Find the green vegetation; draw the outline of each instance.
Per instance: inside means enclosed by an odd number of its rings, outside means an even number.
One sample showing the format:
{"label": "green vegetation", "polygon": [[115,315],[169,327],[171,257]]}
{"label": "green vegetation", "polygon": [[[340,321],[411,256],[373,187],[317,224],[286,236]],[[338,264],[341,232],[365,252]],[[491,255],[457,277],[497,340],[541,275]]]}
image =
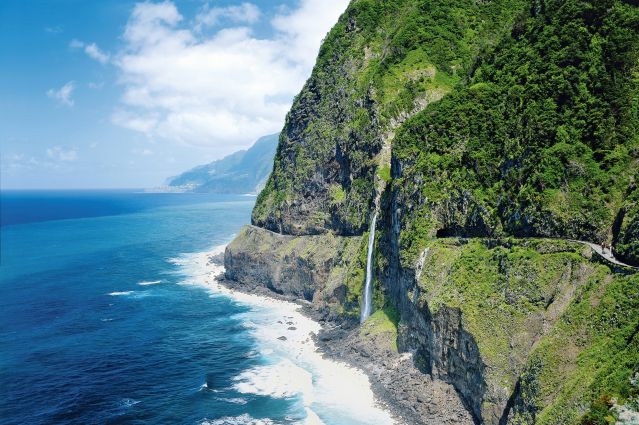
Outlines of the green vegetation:
{"label": "green vegetation", "polygon": [[[309,265],[326,271],[315,279],[322,299],[339,300],[339,313],[356,316],[365,278],[368,222],[376,190],[383,186],[381,227],[398,224],[388,214],[399,214],[399,242],[394,228],[380,228],[377,237],[375,295],[376,311],[362,327],[362,336],[396,344],[398,315],[389,305],[386,289],[396,284],[395,267],[410,277],[418,259],[425,260],[416,287],[401,288],[402,304],[414,300],[427,321],[460,310],[463,328],[477,345],[488,390],[477,396],[483,412],[499,416],[510,398],[510,424],[612,424],[619,415],[619,405],[637,406],[639,391],[632,381],[639,370],[639,275],[614,273],[607,265],[591,260],[592,250],[577,243],[542,238],[574,239],[613,243],[615,253],[627,263],[639,264],[639,18],[636,2],[617,0],[354,0],[324,42],[311,77],[295,101],[280,139],[274,170],[253,211],[253,223],[278,232],[304,236],[275,251],[293,269]],[[343,252],[339,259],[325,246],[313,253],[308,242],[355,234],[345,242],[331,242]],[[267,243],[260,255],[273,250]]]}
{"label": "green vegetation", "polygon": [[382,335],[392,351],[397,352],[397,329],[399,322],[399,315],[396,309],[390,306],[386,306],[385,308],[375,311],[364,323],[360,329],[360,335],[365,338],[372,338]]}
{"label": "green vegetation", "polygon": [[[615,245],[615,254],[626,262],[639,267],[639,189],[635,187],[633,191],[626,199],[622,209],[618,217],[619,223],[619,232],[616,236]],[[639,164],[635,164],[635,167],[639,167]]]}
{"label": "green vegetation", "polygon": [[346,194],[341,186],[333,184],[329,188],[330,197],[331,201],[331,205],[336,206],[343,204],[346,198]]}
{"label": "green vegetation", "polygon": [[[580,422],[584,424],[610,424],[608,417],[616,418],[616,412],[611,409],[613,400],[620,404],[631,402],[637,397],[639,391],[630,381],[639,369],[639,316],[631,313],[639,310],[639,276],[612,276],[598,269],[598,275],[579,288],[577,295],[567,311],[549,334],[536,348],[529,363],[537,363],[541,366],[533,372],[531,382],[535,387],[533,403],[537,424],[573,423]],[[591,407],[584,413],[584,405]]]}
{"label": "green vegetation", "polygon": [[378,170],[378,175],[384,182],[388,183],[392,180],[391,177],[391,170],[390,165],[385,165],[381,166]]}
{"label": "green vegetation", "polygon": [[[486,380],[494,389],[514,391],[519,380],[519,403],[515,402],[513,423],[611,423],[617,416],[612,400],[623,403],[635,397],[628,382],[639,367],[637,340],[639,289],[638,276],[613,275],[606,266],[588,262],[578,244],[530,239],[508,239],[506,235],[569,238],[596,241],[614,241],[616,253],[629,263],[639,262],[639,192],[636,188],[639,166],[639,8],[623,1],[548,0],[543,2],[533,1],[530,10],[517,18],[510,34],[479,55],[467,79],[461,79],[448,94],[405,123],[399,130],[393,145],[393,179],[391,184],[393,203],[406,207],[401,218],[400,259],[403,267],[412,268],[425,248],[429,250],[420,283],[420,302],[436,314],[440,308],[460,308],[465,328],[476,339],[483,361],[487,363]],[[470,238],[466,244],[435,236],[500,237],[498,242]]]}
{"label": "green vegetation", "polygon": [[[535,239],[470,240],[466,243],[453,239],[431,241],[419,285],[422,290],[420,302],[426,304],[435,315],[441,307],[461,309],[464,329],[475,337],[483,360],[487,366],[486,378],[489,385],[514,391],[516,381],[520,380],[520,398],[526,409],[515,403],[515,423],[559,424],[579,422],[583,416],[585,423],[600,424],[608,423],[592,419],[602,411],[602,400],[616,400],[621,404],[637,396],[638,390],[630,385],[630,380],[639,369],[639,315],[631,313],[639,311],[639,275],[624,276],[612,273],[607,266],[590,262],[582,253],[583,249],[579,244]],[[608,404],[604,416],[615,415]]]}
{"label": "green vegetation", "polygon": [[476,338],[483,360],[489,365],[488,380],[499,383],[513,389],[519,372],[512,358],[526,358],[531,342],[540,329],[535,328],[535,321],[541,322],[544,312],[553,299],[561,294],[565,287],[573,284],[564,277],[570,274],[573,264],[580,262],[580,246],[576,244],[569,245],[559,252],[539,253],[541,241],[529,240],[522,245],[507,239],[492,247],[483,240],[473,239],[464,244],[452,239],[431,241],[419,285],[422,290],[420,302],[426,304],[435,315],[442,306],[458,308],[462,311],[465,328]]}
{"label": "green vegetation", "polygon": [[[413,212],[431,227],[402,232],[403,245],[407,252],[420,252],[420,233],[440,230],[448,234],[486,236],[502,234],[551,236],[600,241],[610,240],[616,215],[637,176],[637,161],[639,157],[639,67],[639,8],[621,1],[550,0],[533,4],[532,13],[522,15],[513,26],[512,33],[479,58],[468,81],[404,125],[395,139],[392,155],[403,164],[402,175],[395,180],[394,188],[403,196],[418,200],[423,212]],[[628,207],[626,220],[636,223],[636,208]],[[636,245],[628,240],[622,248],[631,257]],[[424,180],[418,189],[409,183],[416,179]],[[407,216],[405,227],[410,227],[411,216]]]}
{"label": "green vegetation", "polygon": [[[498,41],[525,4],[525,0],[503,0],[491,2],[479,2],[475,0],[358,0],[353,2],[328,35],[321,47],[316,65],[303,90],[296,98],[283,130],[271,178],[257,200],[252,219],[254,224],[277,231],[296,234],[313,234],[328,231],[344,235],[360,234],[365,230],[370,214],[377,159],[387,133],[411,115],[438,100],[462,80],[479,54]],[[325,211],[323,222],[309,222],[302,212],[311,202],[311,209]],[[339,203],[335,203],[336,185],[341,187],[344,197],[339,193]],[[391,176],[383,174],[385,180]]]}

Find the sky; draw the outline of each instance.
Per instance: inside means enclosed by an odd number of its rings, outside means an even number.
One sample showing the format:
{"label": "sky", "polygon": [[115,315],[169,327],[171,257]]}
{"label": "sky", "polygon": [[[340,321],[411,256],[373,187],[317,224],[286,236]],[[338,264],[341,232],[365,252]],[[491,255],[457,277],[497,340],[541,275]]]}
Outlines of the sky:
{"label": "sky", "polygon": [[280,131],[293,99],[310,75],[321,41],[347,6],[349,0],[259,0],[247,1],[215,0],[132,1],[124,0],[1,0],[0,8],[0,189],[141,188],[162,185],[167,178],[249,146],[259,137]]}

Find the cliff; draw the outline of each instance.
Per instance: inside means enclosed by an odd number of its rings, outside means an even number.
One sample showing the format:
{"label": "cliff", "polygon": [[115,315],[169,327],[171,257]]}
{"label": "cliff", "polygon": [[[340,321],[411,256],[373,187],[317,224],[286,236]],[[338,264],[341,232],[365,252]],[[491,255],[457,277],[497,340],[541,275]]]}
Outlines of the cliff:
{"label": "cliff", "polygon": [[[283,295],[310,300],[323,317],[347,330],[356,327],[364,277],[368,228],[373,210],[379,212],[376,237],[374,302],[377,313],[340,343],[360,354],[367,343],[385,344],[389,352],[409,353],[415,368],[431,381],[411,381],[411,397],[404,397],[391,387],[405,387],[400,377],[379,379],[398,404],[410,405],[418,423],[465,423],[456,412],[423,409],[419,402],[419,391],[438,401],[437,383],[450,386],[474,422],[497,424],[609,423],[637,408],[639,361],[639,276],[633,268],[611,265],[578,240],[611,246],[617,258],[630,265],[639,265],[639,137],[639,8],[627,1],[534,0],[520,1],[374,1],[354,0],[324,41],[311,77],[294,102],[280,137],[273,171],[253,210],[252,223],[226,249],[227,278],[247,288],[263,287]],[[412,372],[387,366],[390,374]]]}
{"label": "cliff", "polygon": [[384,176],[384,168],[390,165],[390,148],[394,130],[405,120],[448,93],[464,76],[477,54],[496,41],[523,5],[523,1],[478,2],[474,0],[431,2],[412,0],[390,1],[367,1],[354,1],[325,39],[311,76],[294,102],[281,135],[272,176],[259,197],[252,219],[254,225],[282,233],[300,235],[330,232],[340,235],[361,234],[366,229],[374,199],[376,175]]}

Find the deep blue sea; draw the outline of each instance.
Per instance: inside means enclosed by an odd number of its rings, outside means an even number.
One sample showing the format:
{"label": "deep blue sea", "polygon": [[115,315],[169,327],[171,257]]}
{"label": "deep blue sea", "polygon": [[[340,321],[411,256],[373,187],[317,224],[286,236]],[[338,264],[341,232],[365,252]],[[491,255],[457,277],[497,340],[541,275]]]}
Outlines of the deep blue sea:
{"label": "deep blue sea", "polygon": [[0,201],[0,423],[5,424],[337,424],[389,423],[388,415],[372,406],[372,396],[365,377],[326,360],[313,351],[307,333],[316,326],[289,307],[249,297],[234,296],[209,286],[207,253],[228,242],[250,218],[254,197],[199,194],[154,194],[129,191],[2,191]]}

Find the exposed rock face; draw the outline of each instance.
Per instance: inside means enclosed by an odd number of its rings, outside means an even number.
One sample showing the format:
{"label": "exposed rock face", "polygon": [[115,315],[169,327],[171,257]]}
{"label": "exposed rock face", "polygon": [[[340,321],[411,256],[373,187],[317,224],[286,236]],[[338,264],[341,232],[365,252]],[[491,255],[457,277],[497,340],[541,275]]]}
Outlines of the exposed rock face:
{"label": "exposed rock face", "polygon": [[[347,48],[342,47],[333,52],[322,51],[312,75],[294,102],[281,135],[273,173],[259,199],[252,217],[252,224],[280,233],[296,235],[320,234],[329,230],[341,235],[361,234],[365,227],[371,204],[375,166],[374,157],[381,151],[382,145],[375,105],[370,93],[357,87],[357,80],[366,63],[363,52],[346,54]],[[363,43],[352,18],[344,15],[329,37],[339,32],[342,39],[339,45],[347,45],[351,48]]]}
{"label": "exposed rock face", "polygon": [[[415,317],[421,317],[421,319],[405,320],[404,323],[411,323],[399,327],[399,346],[401,350],[409,352],[415,350],[417,354],[416,364],[420,366],[433,377],[452,384],[457,390],[474,418],[481,418],[482,414],[480,401],[486,390],[486,385],[483,375],[484,365],[479,353],[474,337],[464,330],[460,311],[456,309],[442,308],[434,317],[427,310]],[[410,315],[416,312],[403,311],[404,314]]]}
{"label": "exposed rock face", "polygon": [[[605,285],[616,279],[610,267],[593,262],[591,248],[568,242],[528,239],[499,241],[487,239],[472,240],[448,239],[433,241],[425,250],[413,267],[397,266],[397,236],[387,235],[381,245],[384,255],[391,259],[390,266],[380,272],[384,286],[401,316],[401,324],[398,329],[398,344],[400,351],[414,353],[415,362],[422,371],[453,385],[476,421],[489,424],[512,423],[538,423],[536,416],[546,403],[559,403],[553,394],[556,388],[538,376],[545,373],[538,358],[545,356],[556,361],[557,352],[547,353],[542,344],[572,344],[572,334],[567,334],[563,320],[575,313],[575,300],[583,300],[596,315],[599,307],[598,300],[606,289]],[[571,363],[579,353],[588,351],[597,340],[592,335],[583,339],[579,348],[572,346],[570,357],[563,351],[559,355],[562,360]],[[562,412],[565,418],[559,422],[549,419],[549,423],[573,423],[584,411],[573,407]],[[573,379],[576,367],[572,366],[553,372],[567,380]],[[584,316],[577,326],[585,336],[592,325]],[[622,347],[632,350],[637,337],[630,332],[623,338],[630,338]],[[558,366],[548,360],[544,367],[553,369]],[[548,399],[541,401],[544,390]],[[632,356],[639,361],[639,354]]]}
{"label": "exposed rock face", "polygon": [[373,203],[376,172],[389,164],[383,154],[384,147],[388,148],[398,126],[440,99],[460,81],[481,50],[494,42],[524,6],[526,0],[513,0],[494,2],[479,2],[472,0],[438,2],[439,13],[433,13],[430,3],[419,0],[401,0],[390,3],[360,0],[353,2],[325,39],[311,76],[294,102],[282,132],[272,174],[257,201],[252,217],[252,224],[280,233],[300,236],[330,232],[344,236],[359,235],[366,231]]}
{"label": "exposed rock face", "polygon": [[329,234],[301,237],[277,234],[269,230],[253,226],[245,226],[235,240],[227,246],[225,256],[226,278],[240,282],[248,289],[259,287],[265,287],[279,294],[333,306],[347,304],[347,290],[345,286],[349,266],[358,254],[362,237],[342,237]]}
{"label": "exposed rock face", "polygon": [[350,362],[365,371],[370,377],[376,392],[383,395],[384,400],[391,403],[391,410],[408,424],[437,425],[441,424],[470,425],[474,423],[472,416],[465,407],[461,398],[453,386],[420,371],[415,365],[414,356],[407,352],[401,354],[391,348],[397,334],[357,328],[344,330],[340,327],[328,328],[320,337],[320,346],[327,353]]}
{"label": "exposed rock face", "polygon": [[399,206],[395,204],[388,209],[395,213],[385,217],[390,223],[385,223],[391,231],[384,234],[382,243],[383,255],[389,258],[388,267],[382,271],[381,278],[390,297],[397,307],[401,317],[401,324],[398,329],[398,347],[400,351],[414,353],[415,363],[423,372],[447,381],[456,388],[472,416],[479,422],[482,417],[481,405],[487,386],[483,375],[484,365],[473,336],[464,331],[460,311],[456,309],[443,308],[434,317],[427,304],[420,297],[420,292],[417,281],[423,270],[425,258],[421,258],[414,268],[403,268],[399,266],[399,233],[398,218]]}
{"label": "exposed rock face", "polygon": [[[420,255],[402,255],[402,217],[412,206],[402,196],[405,191],[397,190],[387,201],[382,226],[386,231],[380,244],[383,257],[389,258],[379,276],[402,316],[398,339],[400,350],[415,353],[416,364],[424,371],[454,386],[477,421],[491,424],[574,423],[585,410],[585,406],[565,408],[560,421],[549,412],[557,413],[563,403],[575,403],[574,399],[556,401],[556,386],[565,385],[559,378],[550,384],[539,377],[552,368],[566,368],[553,372],[567,380],[575,376],[575,366],[556,365],[557,356],[569,364],[595,344],[595,336],[586,344],[584,339],[578,347],[573,345],[574,334],[567,335],[563,320],[575,314],[574,302],[586,304],[592,315],[600,314],[600,299],[611,281],[627,279],[615,275],[617,268],[598,264],[590,247],[564,241],[531,239],[429,239]],[[621,350],[631,350],[638,343],[636,333],[629,331]],[[554,345],[554,351],[561,342],[571,347],[569,352],[547,353],[544,344]],[[592,317],[580,317],[579,327],[585,336],[592,325]],[[639,288],[624,294],[630,297],[639,292]],[[638,281],[634,274],[630,281]],[[633,358],[639,360],[638,352]]]}

